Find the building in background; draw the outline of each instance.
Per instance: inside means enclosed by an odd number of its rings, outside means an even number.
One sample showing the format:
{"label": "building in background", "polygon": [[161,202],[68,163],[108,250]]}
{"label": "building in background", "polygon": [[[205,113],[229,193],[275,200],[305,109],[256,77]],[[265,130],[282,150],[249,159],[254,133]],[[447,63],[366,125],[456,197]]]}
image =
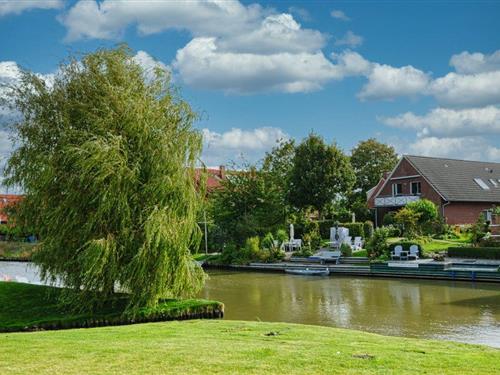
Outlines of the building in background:
{"label": "building in background", "polygon": [[5,212],[5,208],[11,205],[15,204],[20,201],[23,197],[22,195],[6,194],[0,194],[0,224],[6,224],[9,220],[7,213]]}
{"label": "building in background", "polygon": [[473,224],[481,213],[489,210],[496,205],[500,205],[500,163],[471,161],[430,157],[404,155],[390,174],[385,174],[378,184],[367,193],[368,206],[375,211],[375,222],[377,226],[381,225],[384,215],[392,211],[396,211],[410,202],[425,198],[435,203],[438,207],[440,214],[448,224]]}

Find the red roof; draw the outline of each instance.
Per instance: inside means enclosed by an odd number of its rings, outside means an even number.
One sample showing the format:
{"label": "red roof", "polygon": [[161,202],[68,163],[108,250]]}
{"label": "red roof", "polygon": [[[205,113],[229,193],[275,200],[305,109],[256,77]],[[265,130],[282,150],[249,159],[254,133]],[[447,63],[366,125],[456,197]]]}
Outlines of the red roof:
{"label": "red roof", "polygon": [[18,202],[23,199],[23,195],[5,194],[0,194],[0,222],[6,222],[8,221],[8,217],[4,211],[3,213],[3,208],[15,203]]}
{"label": "red roof", "polygon": [[201,175],[205,170],[207,174],[207,179],[206,183],[207,189],[209,192],[222,187],[222,181],[226,178],[225,167],[221,166],[218,168],[196,168],[196,180],[199,181]]}

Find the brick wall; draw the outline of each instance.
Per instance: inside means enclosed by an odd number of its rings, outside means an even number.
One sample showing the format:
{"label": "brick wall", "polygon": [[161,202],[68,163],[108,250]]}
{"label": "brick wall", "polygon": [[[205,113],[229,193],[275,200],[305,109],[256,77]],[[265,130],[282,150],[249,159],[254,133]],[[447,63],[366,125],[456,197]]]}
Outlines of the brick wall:
{"label": "brick wall", "polygon": [[[422,177],[419,174],[407,160],[403,159],[385,186],[378,195],[379,197],[392,196],[392,184],[397,183],[402,183],[402,195],[411,195],[411,182],[421,182],[421,198],[424,198],[433,201],[436,205],[441,206],[442,202],[442,198],[440,196],[428,182]],[[406,176],[415,176],[417,177],[402,178]]]}
{"label": "brick wall", "polygon": [[452,202],[444,207],[444,214],[446,218],[446,222],[451,225],[462,224],[472,224],[476,222],[481,212],[488,209],[492,208],[493,203],[473,202]]}

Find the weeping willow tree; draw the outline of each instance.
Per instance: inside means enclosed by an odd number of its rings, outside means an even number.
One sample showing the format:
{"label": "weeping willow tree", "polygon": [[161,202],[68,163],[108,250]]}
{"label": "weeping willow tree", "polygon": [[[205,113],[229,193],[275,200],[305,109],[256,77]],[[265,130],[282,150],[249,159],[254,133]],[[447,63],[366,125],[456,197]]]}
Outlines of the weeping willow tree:
{"label": "weeping willow tree", "polygon": [[34,228],[42,241],[33,259],[41,268],[42,276],[49,281],[61,280],[66,286],[78,291],[77,305],[85,307],[95,306],[94,296],[98,294],[100,299],[109,297],[119,289],[130,294],[129,308],[153,306],[162,298],[190,296],[202,287],[205,275],[192,259],[190,249],[198,246],[201,236],[196,219],[201,200],[195,182],[195,163],[201,151],[201,136],[191,127],[196,116],[170,83],[168,73],[159,69],[146,72],[134,61],[130,50],[123,46],[113,50],[102,50],[68,61],[61,66],[53,82],[49,83],[28,72],[23,73],[21,83],[12,89],[15,106],[21,114],[21,120],[13,126],[17,148],[9,159],[5,172],[7,186],[20,186],[26,195],[17,212],[17,220]]}

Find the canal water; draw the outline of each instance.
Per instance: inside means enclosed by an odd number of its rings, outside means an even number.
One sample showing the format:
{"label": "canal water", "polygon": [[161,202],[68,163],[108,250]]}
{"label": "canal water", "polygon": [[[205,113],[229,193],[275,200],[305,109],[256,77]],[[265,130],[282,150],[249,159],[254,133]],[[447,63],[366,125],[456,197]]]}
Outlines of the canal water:
{"label": "canal water", "polygon": [[[273,273],[209,271],[210,277],[200,297],[222,301],[225,305],[225,319],[301,323],[346,328],[397,336],[441,339],[484,344],[500,348],[500,285],[484,283],[398,279],[364,278],[340,276],[320,277]],[[0,262],[0,279],[7,278],[30,283],[40,283],[36,268],[30,264],[11,262]]]}

